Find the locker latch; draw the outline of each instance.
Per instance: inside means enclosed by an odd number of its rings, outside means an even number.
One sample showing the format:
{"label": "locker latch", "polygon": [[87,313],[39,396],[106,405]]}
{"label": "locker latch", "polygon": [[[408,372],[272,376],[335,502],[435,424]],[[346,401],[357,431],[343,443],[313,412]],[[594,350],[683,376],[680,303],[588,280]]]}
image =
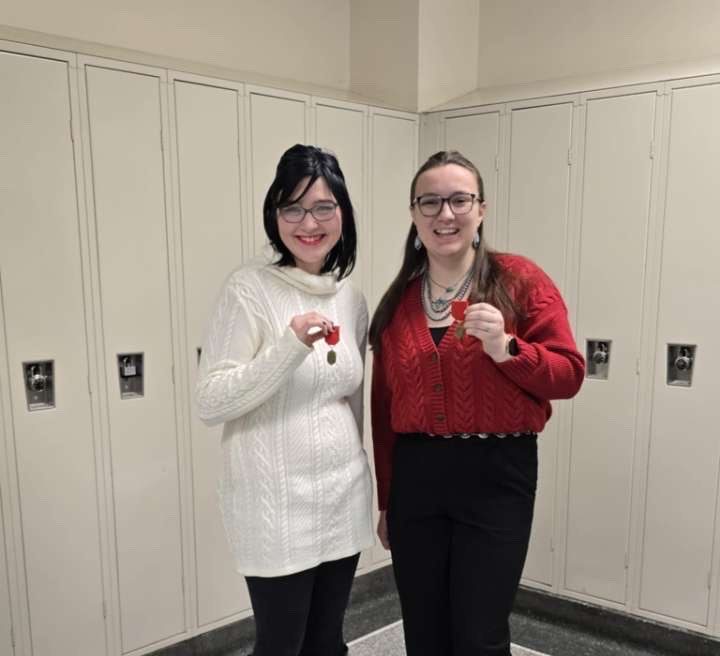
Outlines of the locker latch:
{"label": "locker latch", "polygon": [[587,377],[597,379],[607,379],[609,374],[611,340],[587,340],[586,347]]}
{"label": "locker latch", "polygon": [[121,399],[128,399],[144,397],[143,353],[127,353],[117,355]]}
{"label": "locker latch", "polygon": [[54,391],[53,360],[23,363],[23,373],[24,377],[28,409],[30,411],[50,409],[55,407]]}
{"label": "locker latch", "polygon": [[668,344],[667,359],[667,385],[691,387],[696,353],[696,346],[684,344]]}

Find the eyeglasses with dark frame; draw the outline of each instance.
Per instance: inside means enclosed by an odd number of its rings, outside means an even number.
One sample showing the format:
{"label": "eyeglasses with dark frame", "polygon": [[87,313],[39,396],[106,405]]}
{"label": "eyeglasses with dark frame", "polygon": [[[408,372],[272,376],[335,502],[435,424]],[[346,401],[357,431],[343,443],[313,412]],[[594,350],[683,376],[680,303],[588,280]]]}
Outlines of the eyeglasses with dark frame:
{"label": "eyeglasses with dark frame", "polygon": [[339,205],[333,201],[323,201],[315,204],[311,208],[307,209],[298,204],[294,204],[278,208],[278,213],[286,222],[295,224],[300,223],[304,220],[307,213],[310,213],[317,222],[325,222],[331,220],[336,214],[336,210]]}
{"label": "eyeglasses with dark frame", "polygon": [[432,218],[438,216],[441,212],[444,203],[447,203],[449,208],[454,215],[463,215],[470,212],[476,200],[481,202],[477,194],[462,192],[456,192],[447,197],[443,197],[435,194],[424,194],[415,198],[411,204],[412,208],[417,207],[423,216]]}

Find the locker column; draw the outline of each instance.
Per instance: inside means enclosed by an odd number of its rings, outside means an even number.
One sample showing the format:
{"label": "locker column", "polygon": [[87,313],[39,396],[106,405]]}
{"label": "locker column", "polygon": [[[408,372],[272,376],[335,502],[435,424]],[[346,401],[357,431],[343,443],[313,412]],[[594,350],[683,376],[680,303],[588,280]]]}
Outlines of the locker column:
{"label": "locker column", "polygon": [[579,255],[576,341],[588,359],[588,376],[573,405],[570,447],[564,589],[624,607],[627,602],[638,394],[646,249],[654,163],[654,142],[660,135],[655,118],[657,99],[656,87],[634,93],[590,95],[585,105],[582,196],[580,220],[582,232]]}
{"label": "locker column", "polygon": [[114,62],[82,57],[81,86],[85,97],[83,123],[88,206],[92,208],[96,243],[95,262],[100,353],[105,379],[105,404],[108,481],[114,527],[113,553],[117,561],[116,579],[122,653],[173,640],[185,631],[184,567],[181,535],[180,458],[173,365],[176,339],[171,308],[167,216],[170,195],[164,182],[170,177],[162,147],[167,141],[167,109],[164,71],[126,64],[121,71]]}
{"label": "locker column", "polygon": [[354,210],[358,240],[357,247],[358,258],[351,279],[357,287],[365,291],[366,285],[364,274],[369,253],[367,251],[367,222],[365,190],[366,184],[366,172],[367,108],[359,105],[319,99],[313,99],[314,121],[314,145],[329,150],[335,154],[343,171]]}
{"label": "locker column", "polygon": [[[312,104],[314,115],[314,144],[335,153],[344,174],[354,211],[357,234],[357,255],[356,266],[349,280],[368,297],[368,285],[370,252],[368,246],[369,222],[368,203],[366,198],[368,155],[368,109],[364,106],[332,100],[313,98]],[[364,446],[368,455],[372,450],[369,413],[365,413],[363,438]],[[372,550],[368,549],[361,556],[359,569],[365,568],[373,564]],[[366,385],[370,374],[366,359]]]}
{"label": "locker column", "polygon": [[[659,272],[659,296],[656,304],[651,297],[646,307],[648,324],[657,325],[651,405],[647,405],[650,436],[647,458],[647,482],[641,547],[642,569],[639,581],[639,609],[645,613],[708,632],[714,612],[712,589],[716,585],[720,542],[718,510],[720,406],[717,395],[720,354],[717,282],[720,278],[720,222],[717,217],[720,204],[720,187],[717,182],[717,166],[720,159],[720,79],[715,77],[668,84],[666,131],[667,155],[665,164],[663,228],[654,241],[653,270]],[[693,347],[691,367],[684,373],[674,364],[680,356],[670,346]]]}
{"label": "locker column", "polygon": [[99,447],[93,428],[88,351],[93,346],[86,329],[83,266],[87,264],[81,248],[87,241],[74,160],[80,157],[76,127],[77,91],[73,55],[12,44],[17,53],[0,52],[3,100],[0,104],[0,141],[5,155],[0,159],[2,198],[0,205],[0,260],[4,324],[0,336],[0,390],[5,418],[5,442],[9,479],[2,482],[7,526],[6,537],[12,537],[21,598],[14,605],[22,611],[14,630],[20,653],[41,656],[68,654],[93,656],[106,653],[101,533],[96,451]]}
{"label": "locker column", "polygon": [[[417,141],[418,122],[416,117],[402,113],[370,109],[370,185],[369,192],[370,224],[369,245],[370,287],[368,297],[369,309],[371,316],[380,298],[400,269],[405,241],[411,222],[409,203],[410,184],[417,167]],[[374,548],[374,559],[376,563],[387,561],[391,556],[378,541]],[[371,373],[371,356],[366,363]],[[365,422],[369,427],[369,412]],[[366,408],[369,408],[368,398],[366,394]],[[378,507],[375,501],[374,510]]]}
{"label": "locker column", "polygon": [[193,518],[193,544],[196,568],[196,598],[195,611],[197,626],[203,630],[218,622],[227,623],[251,607],[243,578],[236,571],[227,543],[217,496],[217,486],[221,469],[221,426],[208,428],[199,420],[194,395],[201,346],[216,298],[226,277],[243,261],[250,251],[247,237],[253,234],[254,224],[244,225],[243,216],[247,217],[248,193],[243,184],[245,169],[244,157],[246,136],[242,131],[244,86],[178,73],[171,75],[172,100],[174,105],[172,139],[179,226],[182,246],[183,318],[185,337],[183,360],[187,383],[184,398],[191,439]]}
{"label": "locker column", "polygon": [[248,147],[249,174],[250,178],[249,185],[252,195],[251,212],[248,219],[253,235],[251,254],[266,252],[267,239],[263,225],[263,204],[267,190],[274,179],[278,161],[284,152],[293,145],[309,143],[311,138],[308,107],[310,100],[308,96],[257,87],[247,87],[248,95],[248,105],[246,113],[246,132],[250,137]]}
{"label": "locker column", "polygon": [[487,207],[483,220],[483,236],[491,247],[502,248],[506,239],[505,230],[498,230],[498,218],[504,214],[501,189],[502,173],[500,165],[501,155],[504,149],[503,128],[503,108],[495,106],[471,111],[465,110],[449,113],[443,117],[445,149],[457,150],[473,162],[478,169],[483,180],[485,200]]}
{"label": "locker column", "polygon": [[[510,118],[509,169],[508,250],[529,257],[543,268],[564,293],[565,288],[571,181],[570,162],[573,128],[573,100],[543,106],[513,105]],[[555,536],[557,521],[556,488],[558,465],[558,444],[561,424],[558,410],[562,404],[554,402],[553,409],[555,414],[538,440],[540,467],[531,542],[523,575],[525,582],[551,587],[555,581]]]}

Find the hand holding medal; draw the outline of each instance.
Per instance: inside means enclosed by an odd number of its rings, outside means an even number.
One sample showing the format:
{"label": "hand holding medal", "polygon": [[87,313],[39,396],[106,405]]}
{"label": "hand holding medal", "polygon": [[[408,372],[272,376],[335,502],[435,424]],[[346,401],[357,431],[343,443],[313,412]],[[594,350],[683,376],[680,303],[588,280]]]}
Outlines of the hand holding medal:
{"label": "hand holding medal", "polygon": [[337,359],[337,355],[335,351],[332,347],[338,344],[340,337],[340,327],[336,325],[333,325],[329,333],[324,337],[325,341],[330,347],[327,356],[327,360],[328,364],[333,365],[335,364]]}

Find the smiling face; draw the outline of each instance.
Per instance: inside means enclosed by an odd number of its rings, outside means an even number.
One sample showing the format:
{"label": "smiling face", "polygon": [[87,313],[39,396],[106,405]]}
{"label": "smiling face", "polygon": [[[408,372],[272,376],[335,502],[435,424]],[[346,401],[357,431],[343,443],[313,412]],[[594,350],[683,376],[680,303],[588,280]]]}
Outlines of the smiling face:
{"label": "smiling face", "polygon": [[[455,214],[449,202],[442,203],[439,214],[433,217],[423,216],[417,203],[413,206],[411,214],[420,239],[425,247],[429,257],[444,260],[456,260],[466,257],[483,218],[485,205],[476,199],[466,214]],[[474,173],[459,164],[447,164],[429,169],[421,174],[417,179],[414,192],[415,198],[430,194],[446,198],[459,194],[479,194],[478,183]]]}
{"label": "smiling face", "polygon": [[[322,268],[327,256],[340,239],[342,231],[342,213],[337,205],[331,213],[328,205],[337,203],[324,178],[318,178],[300,199],[310,178],[306,177],[298,183],[290,198],[295,200],[277,211],[278,232],[282,242],[292,255],[298,268],[317,275]],[[309,210],[313,207],[322,220],[327,216],[327,220],[318,221],[311,212],[306,212],[301,221],[293,224],[282,217],[285,210],[288,214],[297,213],[297,206]],[[288,208],[293,208],[288,212]]]}

